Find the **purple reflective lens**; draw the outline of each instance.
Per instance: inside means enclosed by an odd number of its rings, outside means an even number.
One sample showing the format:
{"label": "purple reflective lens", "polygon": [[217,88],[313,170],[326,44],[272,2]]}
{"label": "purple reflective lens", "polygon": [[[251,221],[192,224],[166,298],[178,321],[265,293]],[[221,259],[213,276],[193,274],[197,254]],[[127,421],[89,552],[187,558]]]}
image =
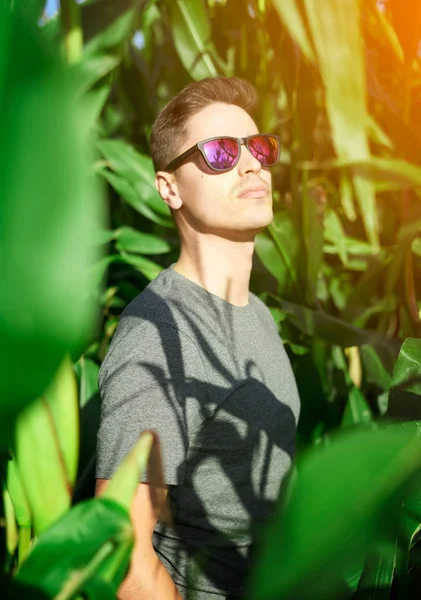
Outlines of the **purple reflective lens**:
{"label": "purple reflective lens", "polygon": [[232,168],[235,164],[237,160],[239,150],[238,143],[235,139],[225,138],[221,138],[204,143],[203,150],[206,156],[208,162],[211,167],[218,170],[223,170]]}
{"label": "purple reflective lens", "polygon": [[257,135],[252,137],[248,141],[248,148],[255,158],[264,166],[272,166],[278,161],[279,155],[279,146],[277,138],[267,135]]}
{"label": "purple reflective lens", "polygon": [[[204,143],[203,147],[203,151],[210,167],[218,171],[228,170],[234,167],[238,160],[239,148],[239,141],[234,138],[225,138],[221,137]],[[247,138],[247,146],[249,150],[258,161],[265,167],[273,166],[279,160],[279,146],[278,139],[273,136],[265,134],[258,134]]]}

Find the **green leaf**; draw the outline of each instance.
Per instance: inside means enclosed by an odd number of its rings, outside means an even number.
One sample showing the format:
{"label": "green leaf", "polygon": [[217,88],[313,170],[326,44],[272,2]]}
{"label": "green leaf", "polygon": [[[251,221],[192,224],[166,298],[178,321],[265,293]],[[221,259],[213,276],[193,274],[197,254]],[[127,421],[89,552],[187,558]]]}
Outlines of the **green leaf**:
{"label": "green leaf", "polygon": [[6,485],[13,507],[17,523],[19,527],[31,527],[32,521],[31,512],[26,494],[23,485],[21,475],[15,459],[8,461]]}
{"label": "green leaf", "polygon": [[421,375],[421,340],[417,338],[406,338],[402,345],[395,367],[392,380],[392,387],[396,386],[403,383],[408,382],[409,385],[404,388],[415,393],[416,394],[421,395],[421,382],[410,384],[409,383],[412,378],[419,378]]}
{"label": "green leaf", "polygon": [[357,218],[357,216],[354,203],[352,183],[350,175],[347,169],[341,169],[340,174],[340,195],[342,207],[347,218],[353,223]]}
{"label": "green leaf", "polygon": [[289,286],[295,287],[297,278],[295,267],[299,245],[299,241],[290,216],[286,211],[275,213],[272,223],[268,227],[267,232],[256,235],[256,252],[263,265],[274,276],[278,283],[278,294],[285,294]]}
{"label": "green leaf", "polygon": [[78,389],[72,363],[68,356],[63,362],[58,371],[43,395],[49,410],[50,416],[53,421],[61,456],[62,456],[68,479],[71,485],[75,483],[77,469],[79,441],[79,422],[78,399]]}
{"label": "green leaf", "polygon": [[160,218],[160,222],[168,222],[171,217],[169,208],[160,196],[155,187],[155,174],[151,157],[141,154],[128,144],[120,140],[105,140],[98,143],[98,147],[106,159],[111,169],[119,176],[126,179],[138,197],[134,198],[125,197],[130,204],[140,212],[139,202],[147,207],[162,217],[167,217],[166,221]]}
{"label": "green leaf", "polygon": [[218,75],[217,69],[213,62],[209,51],[211,36],[211,28],[205,5],[203,0],[170,0],[168,4],[172,31],[175,46],[181,61],[192,79],[198,80],[208,77],[213,77]]}
{"label": "green leaf", "polygon": [[75,99],[70,78],[59,61],[58,48],[45,49],[39,38],[39,31],[30,27],[0,3],[0,114],[2,133],[0,139],[0,175],[2,182],[0,209],[0,254],[2,265],[2,284],[0,290],[0,334],[3,349],[0,364],[0,426],[4,441],[12,434],[11,420],[22,407],[42,393],[66,353],[77,350],[91,333],[95,313],[94,294],[96,290],[88,275],[89,268],[97,254],[89,239],[90,223],[101,220],[103,208],[90,170],[91,146],[81,104]]}
{"label": "green leaf", "polygon": [[92,398],[98,391],[98,385],[97,381],[99,372],[99,366],[92,360],[84,356],[83,355],[75,366],[79,382],[79,405],[82,410],[90,402]]}
{"label": "green leaf", "polygon": [[369,383],[374,383],[384,390],[388,390],[390,387],[392,377],[383,363],[381,358],[375,347],[371,345],[364,345],[360,347],[360,352],[364,373],[365,380]]}
{"label": "green leaf", "polygon": [[[32,525],[32,518],[31,511],[26,493],[24,489],[22,478],[15,459],[8,461],[7,470],[7,476],[4,484],[5,504],[5,510],[8,544],[15,545],[15,535],[17,535],[18,552],[17,557],[19,566],[25,559],[30,548]],[[16,532],[16,523],[18,527]],[[11,536],[12,540],[8,541]]]}
{"label": "green leaf", "polygon": [[72,487],[75,481],[78,461],[79,427],[78,400],[76,381],[70,361],[66,359],[53,381],[40,399],[32,403],[19,415],[16,426],[16,457],[26,493],[32,512],[34,527],[38,534],[66,512],[70,505]]}
{"label": "green leaf", "polygon": [[390,298],[397,287],[399,281],[404,267],[404,261],[410,250],[413,240],[421,232],[421,221],[419,220],[403,224],[399,229],[397,235],[397,244],[395,248],[393,248],[392,259],[388,267],[384,286],[386,298]]}
{"label": "green leaf", "polygon": [[[326,107],[332,131],[332,138],[338,158],[369,159],[370,153],[367,136],[367,120],[365,70],[362,37],[360,29],[360,5],[358,0],[335,0],[329,4],[329,10],[321,10],[313,0],[305,0],[304,2],[313,40],[318,56],[318,63],[324,83],[326,94]],[[375,251],[379,248],[379,238],[374,187],[371,181],[362,178],[354,171],[354,186],[367,237]]]}
{"label": "green leaf", "polygon": [[335,211],[328,208],[325,213],[324,226],[324,236],[326,241],[331,242],[334,246],[335,252],[340,258],[344,265],[346,265],[348,261],[348,256],[347,252],[348,250],[346,240],[346,235],[339,217]]}
{"label": "green leaf", "polygon": [[348,400],[344,412],[341,424],[342,427],[347,427],[353,425],[370,423],[372,419],[372,413],[369,404],[360,390],[354,385],[350,384],[350,387],[348,395]]}
{"label": "green leaf", "polygon": [[111,481],[105,490],[102,497],[111,499],[118,502],[129,511],[132,498],[139,481],[146,470],[154,442],[158,443],[151,432],[143,432],[137,443],[131,452],[127,455],[114,475]]}
{"label": "green leaf", "polygon": [[291,322],[302,332],[312,337],[319,337],[341,347],[359,346],[365,344],[372,344],[376,343],[381,347],[386,346],[386,340],[379,334],[355,327],[348,323],[319,310],[313,310],[301,305],[279,299],[279,305],[288,315]]}
{"label": "green leaf", "polygon": [[118,66],[120,61],[118,57],[112,54],[105,54],[91,57],[84,57],[83,60],[72,67],[79,90],[80,93],[84,93],[90,90],[92,86],[107,75]]}
{"label": "green leaf", "polygon": [[127,226],[123,226],[116,230],[115,235],[117,242],[117,248],[127,252],[143,254],[163,254],[168,252],[172,249],[170,245],[167,241],[152,234],[141,232]]}
{"label": "green leaf", "polygon": [[97,0],[83,3],[80,8],[84,39],[86,43],[85,56],[90,56],[101,53],[101,54],[113,52],[119,54],[121,59],[123,45],[128,39],[132,33],[136,23],[136,19],[139,14],[143,3],[142,0],[119,0],[117,3],[113,0]]}
{"label": "green leaf", "polygon": [[367,547],[385,538],[393,543],[403,484],[407,483],[421,467],[420,440],[414,434],[416,428],[412,426],[389,426],[356,429],[330,439],[328,446],[307,452],[298,463],[298,475],[292,480],[284,502],[280,504],[277,516],[268,528],[249,597],[258,600],[277,598],[323,599],[336,598],[337,574],[349,561],[365,555]]}
{"label": "green leaf", "polygon": [[18,546],[19,537],[18,536],[18,530],[16,521],[15,517],[15,513],[11,498],[9,492],[4,487],[3,492],[3,502],[4,518],[6,530],[6,550],[10,558],[13,556]]}
{"label": "green leaf", "polygon": [[[421,419],[421,340],[416,338],[406,338],[401,347],[394,369],[391,386],[389,393],[388,415],[392,416],[396,416],[407,419]],[[419,380],[417,382],[411,383],[414,378]]]}
{"label": "green leaf", "polygon": [[390,597],[393,581],[395,562],[395,545],[391,543],[378,548],[378,550],[370,552],[366,559],[360,581],[355,595],[353,596],[353,600],[383,600]]}
{"label": "green leaf", "polygon": [[152,280],[163,270],[163,267],[152,261],[142,256],[130,254],[120,250],[122,262],[123,261],[133,266],[147,278],[147,279]]}
{"label": "green leaf", "polygon": [[[372,412],[366,399],[359,388],[355,385],[350,372],[351,366],[352,354],[348,356],[350,363],[349,365],[342,350],[334,346],[333,355],[336,365],[343,373],[345,383],[348,389],[348,400],[345,407],[344,413],[342,418],[341,427],[346,427],[361,424],[369,424],[372,420]],[[357,357],[359,360],[359,355],[357,347],[352,349],[356,351]]]}
{"label": "green leaf", "polygon": [[351,167],[353,171],[362,177],[377,182],[381,181],[394,183],[404,189],[410,185],[417,187],[421,187],[421,168],[404,160],[396,158],[391,159],[374,156],[370,156],[363,160],[350,158],[342,158],[323,161],[304,161],[296,165],[300,168],[318,170]]}
{"label": "green leaf", "polygon": [[284,259],[284,254],[280,254],[279,250],[272,237],[266,233],[262,232],[257,234],[255,240],[255,247],[256,253],[262,263],[269,272],[275,278],[278,283],[278,288],[280,294],[287,287],[289,273],[287,265]]}
{"label": "green leaf", "polygon": [[151,498],[156,517],[166,522],[171,522],[171,517],[165,501],[163,467],[160,446],[158,438],[155,433],[148,431],[144,431],[140,436],[136,444],[129,454],[125,457],[115,474],[103,493],[103,497],[111,499],[118,502],[129,511],[135,490],[146,469],[148,474],[148,483],[155,492]]}
{"label": "green leaf", "polygon": [[22,14],[31,22],[35,25],[37,24],[43,13],[45,5],[45,0],[28,0],[24,3],[20,3],[19,9],[22,10]]}
{"label": "green leaf", "polygon": [[274,0],[274,5],[291,36],[297,43],[306,58],[311,62],[315,62],[315,57],[311,42],[308,37],[298,6],[295,0]]}
{"label": "green leaf", "polygon": [[303,184],[301,220],[301,224],[300,228],[305,252],[303,254],[305,274],[305,295],[306,303],[314,306],[316,302],[317,281],[318,281],[323,258],[323,226],[318,216],[317,199],[317,192],[308,188],[308,179],[307,174],[303,173]]}
{"label": "green leaf", "polygon": [[[39,536],[36,544],[18,573],[16,577],[17,582],[31,586],[62,600],[73,598],[77,593],[81,594],[89,584],[89,580],[108,567],[122,546],[125,550],[124,554],[120,554],[120,562],[127,567],[133,540],[133,534],[128,512],[115,502],[107,498],[99,498],[76,505],[63,517]],[[121,574],[115,581],[110,580],[116,587],[121,581]]]}
{"label": "green leaf", "polygon": [[398,526],[397,537],[397,546],[398,548],[396,569],[397,589],[400,598],[408,598],[408,571],[410,559],[410,553],[418,541],[421,528],[421,479],[419,473],[414,479],[407,493],[403,502]]}

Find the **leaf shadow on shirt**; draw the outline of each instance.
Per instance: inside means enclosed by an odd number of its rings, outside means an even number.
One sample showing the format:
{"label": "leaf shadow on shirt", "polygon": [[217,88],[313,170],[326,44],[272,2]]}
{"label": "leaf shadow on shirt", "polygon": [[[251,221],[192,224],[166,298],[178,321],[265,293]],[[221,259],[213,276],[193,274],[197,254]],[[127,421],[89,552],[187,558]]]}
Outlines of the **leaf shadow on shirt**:
{"label": "leaf shadow on shirt", "polygon": [[[102,414],[98,438],[99,464],[102,460],[101,433],[108,429],[107,452],[113,469],[132,446],[143,429],[153,429],[160,435],[164,464],[168,469],[169,501],[174,523],[172,527],[158,524],[154,536],[155,549],[179,585],[210,592],[218,590],[230,597],[239,598],[244,592],[244,586],[264,524],[271,517],[280,489],[291,464],[295,448],[296,414],[265,383],[265,366],[250,358],[240,360],[231,344],[235,336],[228,312],[222,315],[218,306],[209,305],[209,313],[204,320],[189,307],[171,305],[147,287],[124,311],[116,334],[102,368]],[[142,330],[151,325],[156,333],[156,344],[160,342],[163,359],[159,365],[151,359],[152,349],[143,345]],[[191,343],[213,374],[207,377],[205,368],[195,370],[186,362],[185,343]],[[152,390],[165,406],[165,414],[154,415],[154,406],[147,404]],[[213,336],[218,335],[223,360],[209,341],[211,324]],[[133,345],[133,350],[120,355],[118,349],[125,338]],[[99,477],[112,476],[111,472],[100,471]],[[158,306],[160,311],[149,309]],[[110,431],[114,432],[110,443]]]}

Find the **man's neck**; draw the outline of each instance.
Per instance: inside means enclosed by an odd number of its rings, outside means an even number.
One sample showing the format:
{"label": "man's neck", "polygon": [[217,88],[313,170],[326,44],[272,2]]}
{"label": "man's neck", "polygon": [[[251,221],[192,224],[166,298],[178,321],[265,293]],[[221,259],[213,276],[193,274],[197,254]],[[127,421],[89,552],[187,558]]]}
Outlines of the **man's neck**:
{"label": "man's neck", "polygon": [[244,306],[248,304],[250,275],[252,266],[252,259],[254,248],[254,241],[238,242],[214,236],[206,236],[193,245],[182,244],[180,256],[174,267],[175,271],[199,285],[211,293],[220,297],[232,304],[238,306]]}

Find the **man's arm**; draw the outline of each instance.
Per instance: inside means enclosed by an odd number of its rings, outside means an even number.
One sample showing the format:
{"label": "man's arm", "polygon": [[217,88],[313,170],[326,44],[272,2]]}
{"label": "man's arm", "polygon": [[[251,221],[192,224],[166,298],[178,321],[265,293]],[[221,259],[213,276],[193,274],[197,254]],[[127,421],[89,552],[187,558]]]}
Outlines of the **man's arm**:
{"label": "man's arm", "polygon": [[[152,536],[157,520],[154,510],[150,485],[141,482],[137,488],[132,502],[130,514],[134,530],[135,541],[129,571],[118,591],[118,600],[181,600],[181,597],[172,579],[157,555],[152,544]],[[108,480],[96,479],[96,496],[101,495],[108,483]]]}

